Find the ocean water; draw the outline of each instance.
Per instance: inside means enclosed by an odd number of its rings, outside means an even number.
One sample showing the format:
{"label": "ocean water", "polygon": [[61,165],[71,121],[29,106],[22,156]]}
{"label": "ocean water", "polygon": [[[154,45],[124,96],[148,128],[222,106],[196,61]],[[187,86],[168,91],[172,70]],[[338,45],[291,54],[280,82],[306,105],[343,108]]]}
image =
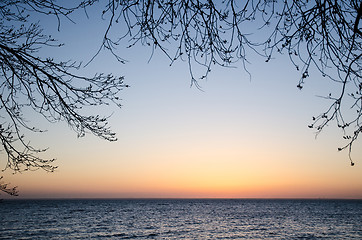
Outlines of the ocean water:
{"label": "ocean water", "polygon": [[135,199],[99,200],[3,200],[0,204],[0,239],[362,239],[362,200],[285,200],[239,199]]}

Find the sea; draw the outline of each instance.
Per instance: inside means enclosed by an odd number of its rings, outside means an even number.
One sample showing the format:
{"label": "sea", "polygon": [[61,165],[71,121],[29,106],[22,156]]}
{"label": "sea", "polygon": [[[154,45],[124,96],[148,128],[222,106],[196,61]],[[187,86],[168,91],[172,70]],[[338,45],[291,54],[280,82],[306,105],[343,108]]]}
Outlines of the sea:
{"label": "sea", "polygon": [[273,199],[67,199],[51,200],[1,200],[0,205],[0,239],[362,239],[362,200],[339,200]]}

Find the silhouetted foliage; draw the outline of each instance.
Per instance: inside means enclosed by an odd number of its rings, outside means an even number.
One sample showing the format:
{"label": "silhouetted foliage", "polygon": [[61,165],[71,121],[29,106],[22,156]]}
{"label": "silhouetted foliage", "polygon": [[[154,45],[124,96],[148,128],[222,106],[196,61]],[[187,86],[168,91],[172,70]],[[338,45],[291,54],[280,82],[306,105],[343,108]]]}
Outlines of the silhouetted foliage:
{"label": "silhouetted foliage", "polygon": [[[103,49],[109,50],[121,63],[125,60],[115,52],[125,38],[129,45],[123,47],[132,47],[138,44],[149,46],[164,53],[170,60],[171,65],[176,60],[186,61],[189,66],[192,83],[198,86],[198,80],[194,75],[193,66],[198,65],[204,67],[205,73],[200,78],[206,78],[213,65],[229,66],[240,62],[247,72],[248,55],[252,52],[258,54],[266,61],[270,61],[279,53],[289,55],[290,60],[301,74],[297,87],[302,89],[312,69],[317,69],[323,77],[340,85],[340,93],[332,93],[324,97],[331,102],[329,107],[320,114],[314,117],[310,128],[315,128],[318,134],[332,121],[344,132],[343,136],[348,142],[338,150],[348,149],[352,166],[351,151],[352,147],[362,130],[360,121],[362,106],[361,57],[361,34],[360,21],[362,14],[362,4],[361,0],[343,1],[318,0],[314,1],[302,0],[250,0],[244,1],[226,0],[222,1],[202,0],[132,0],[128,1],[116,0],[101,1],[97,0],[64,2],[52,0],[6,0],[0,2],[0,79],[0,107],[2,122],[0,126],[0,137],[3,148],[8,157],[7,167],[17,172],[37,168],[54,171],[53,159],[42,159],[36,154],[45,150],[35,148],[25,141],[21,131],[25,129],[38,132],[43,131],[29,125],[22,114],[24,109],[29,107],[52,122],[64,120],[81,136],[87,131],[107,140],[114,141],[115,137],[108,127],[106,117],[81,115],[81,108],[85,106],[96,106],[114,102],[120,107],[116,94],[125,86],[122,77],[118,78],[108,74],[100,74],[90,77],[74,74],[80,65],[74,62],[57,62],[50,56],[43,58],[37,55],[39,49],[46,47],[61,47],[55,40],[44,34],[40,24],[29,21],[29,15],[35,13],[55,16],[60,24],[63,17],[73,21],[69,16],[76,10],[90,8],[94,3],[105,4],[101,15],[108,23],[101,46],[95,56]],[[355,113],[345,115],[351,108]]]}
{"label": "silhouetted foliage", "polygon": [[[251,0],[245,1],[225,0],[221,1],[179,0],[129,1],[114,1],[108,1],[107,7],[102,15],[109,18],[109,26],[105,33],[102,46],[112,52],[124,37],[130,42],[129,48],[139,43],[162,51],[170,60],[171,64],[178,59],[186,60],[189,65],[192,83],[197,85],[198,80],[194,77],[192,66],[199,64],[205,68],[205,73],[201,78],[205,78],[211,70],[212,65],[228,66],[240,61],[244,67],[248,60],[248,52],[255,52],[268,62],[279,53],[285,53],[289,55],[290,60],[301,74],[297,87],[301,90],[312,69],[316,69],[320,72],[322,77],[339,84],[340,89],[339,93],[332,93],[323,97],[330,101],[329,108],[313,118],[310,128],[315,128],[318,134],[332,121],[336,122],[337,127],[343,130],[343,137],[348,143],[337,150],[348,149],[352,166],[351,151],[352,147],[362,130],[361,122],[362,98],[361,65],[361,33],[360,21],[362,14],[362,4],[361,0],[342,1],[320,0],[313,1],[303,0]],[[115,32],[122,30],[113,25],[120,22],[127,27],[127,31],[117,39],[112,38],[109,33],[112,26],[116,28]],[[354,114],[346,114],[351,108]]]}
{"label": "silhouetted foliage", "polygon": [[[33,147],[27,140],[22,133],[25,129],[35,132],[43,132],[43,130],[30,125],[23,113],[25,109],[31,109],[51,122],[66,121],[71,128],[77,132],[79,136],[84,136],[87,130],[99,137],[111,141],[117,140],[114,134],[107,125],[107,118],[97,115],[88,115],[81,112],[84,107],[106,105],[112,102],[121,107],[117,95],[122,88],[126,87],[123,82],[123,77],[116,77],[110,74],[97,74],[90,77],[74,74],[80,65],[72,61],[57,62],[50,56],[43,58],[37,55],[40,48],[47,47],[62,47],[56,41],[49,36],[43,34],[43,30],[39,24],[28,21],[30,14],[34,12],[57,16],[59,20],[60,16],[66,17],[77,9],[85,7],[92,3],[91,1],[83,2],[75,7],[69,8],[57,5],[52,1],[14,1],[10,0],[0,2],[0,86],[0,109],[1,113],[0,134],[0,139],[3,150],[7,156],[7,163],[5,169],[10,169],[16,172],[39,169],[40,168],[52,172],[57,167],[53,165],[54,159],[43,159],[37,154],[46,150]],[[10,194],[17,192],[7,188],[6,184],[0,184],[0,190]]]}
{"label": "silhouetted foliage", "polygon": [[[8,187],[8,184],[4,183],[1,180],[0,183],[0,190],[10,195],[14,196],[18,196],[18,192],[17,187]],[[0,180],[4,179],[3,178],[1,175]]]}

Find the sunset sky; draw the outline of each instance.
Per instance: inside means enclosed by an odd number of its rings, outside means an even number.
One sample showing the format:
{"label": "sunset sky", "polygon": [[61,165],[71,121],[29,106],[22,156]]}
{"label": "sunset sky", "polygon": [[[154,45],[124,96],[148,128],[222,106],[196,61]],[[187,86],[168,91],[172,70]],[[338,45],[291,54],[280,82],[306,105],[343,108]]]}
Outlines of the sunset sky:
{"label": "sunset sky", "polygon": [[[125,76],[125,82],[131,86],[121,92],[123,106],[120,110],[113,106],[96,109],[92,111],[104,115],[111,115],[110,124],[117,135],[119,141],[110,143],[89,134],[80,139],[64,122],[51,124],[37,115],[29,114],[28,119],[37,125],[46,128],[48,132],[41,134],[26,133],[32,144],[40,148],[50,147],[43,156],[57,158],[56,164],[58,168],[55,173],[47,173],[41,170],[13,175],[9,169],[3,173],[5,181],[18,186],[21,198],[138,198],[143,197],[174,198],[362,198],[362,157],[361,139],[355,143],[352,156],[356,164],[351,168],[347,151],[338,152],[337,148],[343,145],[342,134],[333,121],[316,139],[314,130],[307,127],[312,121],[312,117],[322,112],[329,106],[327,101],[316,95],[325,95],[338,89],[326,79],[322,79],[318,73],[312,71],[302,92],[297,87],[299,74],[285,56],[281,55],[267,63],[261,58],[250,55],[251,64],[247,66],[251,74],[251,79],[239,64],[237,68],[223,68],[215,66],[206,80],[200,80],[202,91],[190,85],[190,77],[187,62],[177,62],[171,66],[169,60],[158,51],[148,63],[152,52],[150,48],[138,46],[130,49],[120,48],[118,53],[129,61],[125,64],[119,64],[108,52],[103,52],[86,68],[82,68],[80,72],[86,74],[102,72]],[[64,20],[60,32],[56,32],[56,21],[45,21],[43,25],[57,38],[67,45],[61,49],[48,49],[43,52],[60,59],[71,59],[86,62],[94,55],[101,43],[105,27],[98,13],[87,18],[81,13],[75,19],[77,24]],[[0,152],[2,168],[5,164],[6,156]],[[8,197],[1,193],[0,198]]]}

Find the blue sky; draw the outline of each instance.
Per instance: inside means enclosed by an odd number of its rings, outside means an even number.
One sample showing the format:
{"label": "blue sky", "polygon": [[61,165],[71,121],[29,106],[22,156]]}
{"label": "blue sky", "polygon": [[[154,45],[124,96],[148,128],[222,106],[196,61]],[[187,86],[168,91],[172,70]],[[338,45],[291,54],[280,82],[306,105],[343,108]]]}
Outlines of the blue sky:
{"label": "blue sky", "polygon": [[[49,129],[46,134],[30,134],[32,143],[40,147],[50,147],[45,156],[56,157],[59,168],[56,173],[48,174],[41,171],[13,175],[9,172],[4,173],[9,182],[19,186],[21,197],[331,197],[362,198],[362,191],[359,141],[355,143],[353,155],[357,164],[351,169],[346,151],[336,152],[343,142],[340,130],[332,123],[315,139],[315,132],[307,127],[313,117],[328,108],[328,102],[315,95],[326,95],[337,87],[314,71],[301,92],[297,87],[299,74],[285,56],[279,55],[267,64],[262,58],[249,55],[251,79],[239,64],[236,68],[214,67],[206,80],[200,80],[201,90],[190,86],[190,77],[187,63],[179,61],[170,66],[167,58],[157,50],[149,63],[151,48],[138,46],[128,49],[121,47],[116,51],[129,62],[121,65],[108,52],[103,51],[85,68],[80,68],[80,73],[90,74],[102,72],[125,76],[125,82],[132,87],[121,92],[123,106],[120,110],[113,106],[94,109],[89,112],[111,115],[110,123],[119,140],[110,144],[89,134],[79,140],[65,123],[50,124],[35,115],[28,118]],[[60,59],[70,59],[86,62],[94,55],[101,43],[105,25],[96,14],[88,19],[82,15],[75,17],[77,25],[63,20],[60,32],[54,31],[54,36],[66,44],[62,49],[46,49],[43,53],[53,55]],[[46,28],[56,30],[56,21],[46,21]]]}

